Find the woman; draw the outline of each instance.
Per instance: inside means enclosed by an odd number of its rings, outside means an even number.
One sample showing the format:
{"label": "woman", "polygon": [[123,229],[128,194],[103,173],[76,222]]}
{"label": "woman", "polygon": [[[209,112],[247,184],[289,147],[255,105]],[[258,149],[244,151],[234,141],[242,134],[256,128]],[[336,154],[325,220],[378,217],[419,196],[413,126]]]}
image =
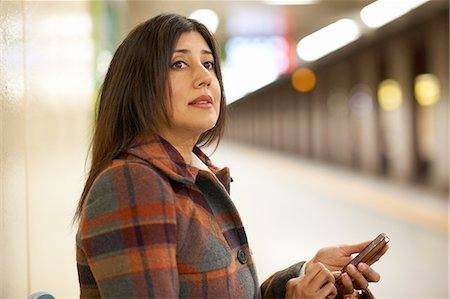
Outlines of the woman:
{"label": "woman", "polygon": [[[332,271],[341,269],[351,258],[351,254],[360,251],[367,243],[322,249],[308,264],[301,262],[273,275],[260,288],[244,229],[238,213],[229,196],[230,178],[228,168],[216,168],[198,146],[218,142],[223,134],[226,108],[218,53],[214,38],[202,24],[178,15],[165,14],[157,16],[138,26],[129,34],[116,51],[102,87],[97,110],[96,126],[93,139],[91,169],[77,209],[77,218],[80,222],[77,238],[77,264],[82,298],[196,298],[200,297],[227,298],[281,297],[294,298],[334,298],[338,293]],[[380,275],[364,263],[360,268],[349,269],[342,277],[341,292],[352,293],[355,285],[366,289],[368,281],[377,281]]]}

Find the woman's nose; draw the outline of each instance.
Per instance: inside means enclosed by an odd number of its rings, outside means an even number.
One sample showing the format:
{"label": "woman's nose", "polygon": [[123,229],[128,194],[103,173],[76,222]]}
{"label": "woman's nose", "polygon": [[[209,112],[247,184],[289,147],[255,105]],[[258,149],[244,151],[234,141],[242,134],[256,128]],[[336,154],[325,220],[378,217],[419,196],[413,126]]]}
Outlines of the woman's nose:
{"label": "woman's nose", "polygon": [[212,79],[213,76],[212,71],[206,68],[202,65],[200,65],[196,68],[195,73],[195,75],[194,84],[196,88],[198,88],[206,86],[210,86]]}

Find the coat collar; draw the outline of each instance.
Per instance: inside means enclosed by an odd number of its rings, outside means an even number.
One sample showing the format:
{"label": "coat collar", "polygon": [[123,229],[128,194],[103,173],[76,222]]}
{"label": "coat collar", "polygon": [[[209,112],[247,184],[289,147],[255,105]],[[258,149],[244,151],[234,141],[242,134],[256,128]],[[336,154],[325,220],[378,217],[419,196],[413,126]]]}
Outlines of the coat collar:
{"label": "coat collar", "polygon": [[[167,141],[161,137],[155,134],[151,134],[136,143],[125,153],[134,156],[147,162],[172,179],[178,182],[190,185],[194,185],[198,174],[200,170],[185,163],[184,159],[178,151]],[[216,176],[229,192],[229,186],[230,180],[229,171],[227,167],[220,169],[212,164],[209,158],[199,147],[195,146],[193,152]]]}

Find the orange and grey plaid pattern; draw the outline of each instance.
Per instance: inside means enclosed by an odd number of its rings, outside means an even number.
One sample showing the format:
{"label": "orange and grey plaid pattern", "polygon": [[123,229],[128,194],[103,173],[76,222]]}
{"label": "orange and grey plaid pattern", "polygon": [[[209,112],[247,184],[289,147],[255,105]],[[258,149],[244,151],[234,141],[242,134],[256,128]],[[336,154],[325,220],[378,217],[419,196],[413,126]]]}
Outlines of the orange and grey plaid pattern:
{"label": "orange and grey plaid pattern", "polygon": [[[229,196],[230,175],[227,168],[219,170],[198,147],[193,151],[215,174],[186,165],[180,154],[167,142],[154,134],[119,157],[97,178],[90,191],[83,211],[77,236],[77,263],[81,298],[260,298],[261,294],[246,235],[239,215]],[[285,270],[276,274],[263,284],[262,294],[271,297],[284,293],[284,283],[291,277],[295,277],[298,272]],[[298,264],[288,268],[297,269]]]}

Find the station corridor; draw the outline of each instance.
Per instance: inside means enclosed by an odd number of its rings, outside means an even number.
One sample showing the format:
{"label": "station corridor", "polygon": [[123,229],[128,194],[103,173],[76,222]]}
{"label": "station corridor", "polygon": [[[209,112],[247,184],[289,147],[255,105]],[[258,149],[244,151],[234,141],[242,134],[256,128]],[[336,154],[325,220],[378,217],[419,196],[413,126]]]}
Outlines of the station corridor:
{"label": "station corridor", "polygon": [[374,238],[382,231],[390,237],[390,250],[374,267],[382,276],[381,282],[370,287],[378,298],[408,298],[439,299],[448,298],[449,267],[448,258],[448,232],[447,227],[448,205],[446,195],[424,190],[418,187],[394,182],[340,167],[336,167],[255,147],[224,141],[211,156],[213,163],[220,167],[229,166],[234,181],[231,185],[231,195],[242,217],[257,265],[261,282],[272,273],[300,260],[310,259],[321,247],[347,243],[356,243]]}
{"label": "station corridor", "polygon": [[[295,1],[316,3],[286,5],[272,1],[0,1],[0,103],[0,299],[23,299],[35,292],[47,291],[59,299],[79,298],[75,237],[78,227],[73,217],[90,168],[90,142],[94,127],[95,101],[115,51],[130,30],[140,23],[161,13],[170,12],[191,16],[205,9],[213,13],[219,21],[215,37],[221,50],[223,85],[228,107],[226,137],[217,149],[206,148],[215,166],[229,166],[234,181],[231,185],[231,196],[241,215],[255,259],[260,282],[273,273],[299,261],[310,259],[322,247],[371,240],[383,231],[390,237],[390,251],[373,266],[383,278],[371,288],[377,299],[449,299],[449,147],[449,2],[436,0],[398,1],[354,0]],[[339,19],[360,29],[357,38],[312,62],[296,50],[301,42],[333,24],[342,24]],[[360,16],[364,9],[375,2],[397,4],[423,3],[377,29],[367,26]]]}

